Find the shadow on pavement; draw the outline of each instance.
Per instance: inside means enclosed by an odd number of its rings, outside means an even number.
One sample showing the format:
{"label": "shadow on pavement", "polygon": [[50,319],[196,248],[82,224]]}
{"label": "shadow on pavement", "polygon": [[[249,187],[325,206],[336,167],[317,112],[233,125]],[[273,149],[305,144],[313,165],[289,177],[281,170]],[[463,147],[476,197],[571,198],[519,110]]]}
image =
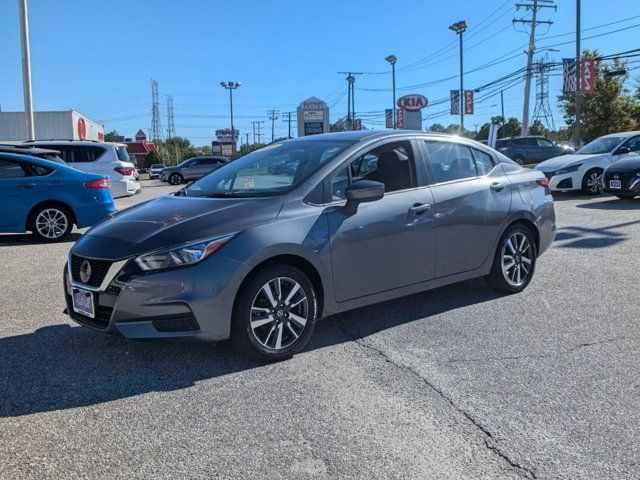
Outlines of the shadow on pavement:
{"label": "shadow on pavement", "polygon": [[640,224],[640,220],[627,222],[596,228],[591,228],[575,226],[564,227],[558,230],[555,238],[554,243],[560,243],[558,246],[562,248],[581,248],[588,249],[605,248],[625,241],[630,235],[615,231],[635,224]]}
{"label": "shadow on pavement", "polygon": [[[60,324],[41,328],[34,332],[0,339],[0,418],[18,416],[98,404],[155,391],[171,391],[187,388],[199,381],[265,366],[249,360],[234,351],[227,342],[217,343],[165,341],[131,341],[119,336],[99,333],[86,328]],[[469,305],[492,300],[499,296],[479,281],[466,282],[333,316],[319,322],[306,351],[318,349],[346,342],[417,320],[429,322],[429,316]]]}
{"label": "shadow on pavement", "polygon": [[619,199],[616,197],[612,197],[604,201],[593,202],[576,205],[576,208],[620,211],[629,210],[640,210],[640,196],[633,199]]}

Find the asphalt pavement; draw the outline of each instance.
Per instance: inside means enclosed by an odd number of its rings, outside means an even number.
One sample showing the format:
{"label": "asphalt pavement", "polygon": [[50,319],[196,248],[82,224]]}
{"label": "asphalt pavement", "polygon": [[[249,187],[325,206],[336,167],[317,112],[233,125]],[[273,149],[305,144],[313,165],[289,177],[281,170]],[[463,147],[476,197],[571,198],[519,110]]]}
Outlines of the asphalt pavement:
{"label": "asphalt pavement", "polygon": [[[289,361],[268,365],[250,362],[223,343],[160,341],[137,342],[95,332],[72,323],[64,314],[61,276],[66,255],[80,232],[67,242],[51,245],[34,243],[27,234],[0,237],[0,479],[89,478],[360,478],[364,479],[487,478],[638,478],[640,474],[640,363],[639,344],[640,198],[627,202],[604,196],[595,198],[561,195],[556,200],[559,231],[553,247],[539,260],[535,277],[524,293],[510,296],[497,295],[477,279],[327,318],[320,323],[306,350]],[[141,194],[116,201],[120,209],[174,189],[147,181]]]}

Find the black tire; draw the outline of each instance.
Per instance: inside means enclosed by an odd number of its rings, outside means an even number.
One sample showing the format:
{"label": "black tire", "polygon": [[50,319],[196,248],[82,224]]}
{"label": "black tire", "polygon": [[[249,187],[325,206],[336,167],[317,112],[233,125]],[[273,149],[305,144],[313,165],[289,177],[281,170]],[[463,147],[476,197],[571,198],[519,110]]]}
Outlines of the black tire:
{"label": "black tire", "polygon": [[30,223],[29,228],[36,240],[49,243],[61,241],[68,237],[73,228],[74,223],[72,214],[68,208],[62,205],[54,204],[43,204],[30,213]]}
{"label": "black tire", "polygon": [[[588,195],[598,195],[602,193],[602,188],[601,177],[603,173],[603,170],[598,168],[594,168],[587,171],[583,177],[581,186],[582,192]],[[591,184],[592,181],[596,181],[595,186]]]}
{"label": "black tire", "polygon": [[[252,274],[242,286],[235,303],[232,319],[230,339],[234,347],[254,360],[271,362],[289,359],[306,345],[315,327],[318,317],[318,303],[315,288],[307,276],[300,269],[286,265],[274,265]],[[276,286],[271,292],[276,301],[276,306],[271,305],[263,286]],[[289,292],[295,288],[291,282],[296,283],[299,288],[289,302],[289,308],[284,303]],[[302,326],[292,319],[306,317],[306,322]],[[277,295],[276,279],[281,279],[280,295]],[[281,347],[277,349],[278,333],[273,332],[280,332]],[[294,307],[292,306],[304,296],[306,299]],[[255,310],[273,310],[270,314]],[[263,325],[251,327],[252,325],[262,321]],[[298,337],[294,336],[297,331]]]}
{"label": "black tire", "polygon": [[[520,292],[526,288],[530,282],[534,274],[537,257],[537,251],[534,236],[529,228],[521,224],[516,224],[507,229],[501,238],[496,251],[491,271],[488,275],[484,277],[487,284],[492,288],[498,291],[506,293],[516,293]],[[519,267],[521,273],[511,279],[512,270],[503,268],[503,261],[506,261],[505,255],[512,257],[515,264],[513,268]],[[528,248],[521,249],[516,245],[516,251],[512,252],[511,247],[508,246],[510,239],[512,247],[514,235],[517,238],[525,237],[528,243]],[[517,282],[515,280],[520,277],[525,268],[529,267],[524,278]],[[529,264],[525,263],[528,259]]]}
{"label": "black tire", "polygon": [[514,161],[520,165],[523,165],[524,163],[524,157],[520,156],[521,155],[517,155],[513,158],[513,162]]}
{"label": "black tire", "polygon": [[635,196],[635,194],[616,194],[615,196],[620,199],[623,200],[633,199]]}
{"label": "black tire", "polygon": [[184,177],[179,173],[173,173],[169,176],[168,181],[168,183],[172,185],[179,185],[184,182]]}

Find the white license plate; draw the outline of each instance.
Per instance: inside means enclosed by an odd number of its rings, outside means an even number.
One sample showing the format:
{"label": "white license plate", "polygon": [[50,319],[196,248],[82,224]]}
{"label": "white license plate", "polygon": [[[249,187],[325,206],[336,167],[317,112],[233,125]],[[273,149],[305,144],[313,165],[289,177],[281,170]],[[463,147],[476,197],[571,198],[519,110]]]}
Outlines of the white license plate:
{"label": "white license plate", "polygon": [[87,316],[91,318],[95,318],[95,312],[94,307],[93,294],[89,291],[77,288],[74,287],[72,291],[72,302],[74,311],[80,314]]}
{"label": "white license plate", "polygon": [[621,189],[621,180],[610,180],[610,185],[608,186],[612,189]]}

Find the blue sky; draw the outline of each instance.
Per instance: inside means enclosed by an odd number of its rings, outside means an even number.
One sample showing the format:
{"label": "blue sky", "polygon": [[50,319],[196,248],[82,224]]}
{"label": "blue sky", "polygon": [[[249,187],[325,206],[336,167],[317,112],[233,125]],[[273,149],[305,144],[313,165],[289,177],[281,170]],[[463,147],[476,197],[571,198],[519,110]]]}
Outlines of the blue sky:
{"label": "blue sky", "polygon": [[[294,111],[299,102],[314,95],[330,103],[332,122],[346,113],[346,83],[338,71],[348,70],[366,72],[356,80],[356,112],[362,112],[368,128],[381,128],[383,110],[391,106],[389,65],[383,59],[393,52],[398,58],[397,86],[434,83],[400,92],[425,94],[431,102],[448,97],[449,90],[457,88],[458,79],[442,80],[458,74],[457,37],[446,27],[464,18],[470,27],[465,35],[465,71],[472,70],[495,61],[500,62],[465,75],[465,88],[475,88],[525,66],[527,35],[514,29],[511,19],[529,15],[514,8],[516,1],[353,0],[310,2],[288,0],[254,1],[152,0],[124,1],[65,0],[60,2],[31,0],[29,5],[31,36],[34,103],[36,110],[61,110],[70,108],[129,137],[139,128],[150,129],[150,78],[159,81],[163,125],[166,129],[165,94],[173,94],[177,135],[189,137],[196,146],[210,144],[214,129],[228,127],[228,94],[219,85],[220,80],[237,80],[244,83],[234,96],[235,123],[243,135],[251,132],[251,121],[267,119],[266,110]],[[605,9],[601,0],[582,0],[583,46],[608,54],[640,47],[640,2],[636,0],[607,0]],[[7,0],[0,3],[0,105],[3,111],[23,110],[17,1]],[[558,11],[546,10],[539,15],[554,22],[550,28],[541,25],[538,48],[560,43],[550,57],[556,60],[574,55],[575,0],[557,0]],[[465,117],[467,129],[483,123],[500,111],[499,94],[476,104],[476,115]],[[505,90],[505,116],[522,116],[523,83]],[[448,108],[447,104],[428,107],[423,114],[433,116],[424,124],[457,122],[456,118],[439,113]],[[551,76],[552,109],[561,86],[561,76]],[[286,135],[286,123],[276,120],[276,136]],[[563,124],[559,114],[554,110],[556,124]]]}

